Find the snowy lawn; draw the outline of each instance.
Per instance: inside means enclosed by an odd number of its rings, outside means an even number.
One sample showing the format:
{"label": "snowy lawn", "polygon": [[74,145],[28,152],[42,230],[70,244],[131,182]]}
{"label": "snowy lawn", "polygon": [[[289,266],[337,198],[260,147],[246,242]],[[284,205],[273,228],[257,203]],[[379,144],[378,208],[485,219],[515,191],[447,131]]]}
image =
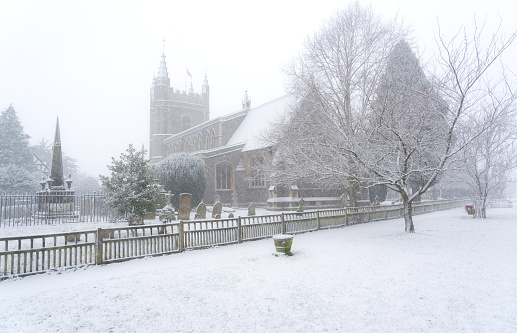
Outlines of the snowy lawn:
{"label": "snowy lawn", "polygon": [[501,208],[488,210],[489,219],[469,218],[462,208],[414,217],[416,234],[405,234],[403,219],[383,221],[297,235],[293,242],[293,256],[273,257],[274,245],[271,239],[223,247],[76,270],[0,282],[0,332],[322,332],[328,331],[351,332],[517,332],[517,208]]}

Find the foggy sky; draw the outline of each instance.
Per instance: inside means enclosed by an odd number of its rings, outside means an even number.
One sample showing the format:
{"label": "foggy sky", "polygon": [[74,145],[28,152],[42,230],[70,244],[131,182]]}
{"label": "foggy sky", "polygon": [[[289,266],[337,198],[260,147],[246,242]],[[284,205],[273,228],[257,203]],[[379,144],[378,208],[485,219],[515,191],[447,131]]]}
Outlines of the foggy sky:
{"label": "foggy sky", "polygon": [[[186,75],[186,67],[190,71],[195,92],[200,92],[205,70],[210,84],[210,114],[212,118],[238,111],[243,94],[247,89],[253,107],[285,95],[285,81],[281,68],[301,51],[305,38],[318,30],[321,25],[336,9],[346,7],[347,1],[216,1],[130,1],[19,1],[0,0],[0,109],[4,110],[12,103],[24,127],[25,133],[31,136],[31,144],[35,144],[43,137],[52,143],[56,120],[59,115],[63,151],[69,156],[77,159],[81,171],[93,176],[109,173],[106,166],[132,143],[138,148],[144,145],[147,149],[149,138],[149,93],[154,73],[158,70],[164,40],[171,86],[184,91],[191,84]],[[486,1],[421,1],[407,0],[389,1],[371,1],[373,9],[388,19],[396,14],[412,27],[419,53],[431,57],[438,17],[443,30],[451,36],[463,23],[471,27],[475,13],[482,21],[486,16],[490,23],[498,23],[498,13],[502,18],[505,31],[517,30],[517,5],[512,0]],[[517,43],[505,58],[512,69],[517,72]]]}

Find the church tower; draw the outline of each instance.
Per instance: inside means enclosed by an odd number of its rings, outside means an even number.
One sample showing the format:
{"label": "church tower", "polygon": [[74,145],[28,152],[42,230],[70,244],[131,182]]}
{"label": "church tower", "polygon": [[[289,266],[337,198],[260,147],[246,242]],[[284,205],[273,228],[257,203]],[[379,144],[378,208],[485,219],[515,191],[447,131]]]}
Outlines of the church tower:
{"label": "church tower", "polygon": [[209,87],[206,72],[201,89],[201,94],[195,93],[191,82],[189,91],[182,91],[173,89],[168,73],[165,52],[163,52],[161,58],[158,72],[153,81],[150,93],[150,139],[149,152],[151,163],[157,163],[165,157],[166,153],[163,146],[163,141],[167,138],[209,120]]}

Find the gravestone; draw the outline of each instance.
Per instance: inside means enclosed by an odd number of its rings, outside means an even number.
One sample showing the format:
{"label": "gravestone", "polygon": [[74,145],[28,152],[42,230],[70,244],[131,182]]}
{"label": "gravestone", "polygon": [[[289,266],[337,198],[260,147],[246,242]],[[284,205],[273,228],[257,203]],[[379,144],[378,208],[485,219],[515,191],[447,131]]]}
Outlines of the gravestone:
{"label": "gravestone", "polygon": [[304,212],[304,200],[302,197],[299,201],[299,206],[296,212]]}
{"label": "gravestone", "polygon": [[234,218],[234,214],[233,213],[229,213],[228,218]]}
{"label": "gravestone", "polygon": [[217,201],[214,205],[213,207],[212,214],[212,218],[218,218],[215,216],[219,216],[219,218],[220,218],[222,211],[222,206],[221,202]]}
{"label": "gravestone", "polygon": [[191,203],[192,195],[188,193],[181,193],[180,195],[179,208],[178,219],[183,220],[189,220],[190,218]]}
{"label": "gravestone", "polygon": [[232,207],[234,208],[238,208],[238,195],[236,191],[234,191],[231,196],[232,198]]}
{"label": "gravestone", "polygon": [[202,200],[197,207],[196,212],[197,215],[198,213],[201,219],[205,219],[206,217],[206,206]]}
{"label": "gravestone", "polygon": [[214,204],[217,202],[221,202],[221,200],[220,195],[215,195],[214,198]]}
{"label": "gravestone", "polygon": [[252,216],[256,215],[255,207],[254,203],[251,203],[248,207],[248,216]]}

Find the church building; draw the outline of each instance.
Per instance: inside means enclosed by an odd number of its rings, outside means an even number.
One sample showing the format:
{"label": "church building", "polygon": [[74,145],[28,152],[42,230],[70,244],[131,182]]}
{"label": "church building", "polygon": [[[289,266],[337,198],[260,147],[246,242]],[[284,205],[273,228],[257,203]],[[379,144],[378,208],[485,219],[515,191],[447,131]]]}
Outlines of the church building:
{"label": "church building", "polygon": [[[291,96],[287,95],[251,109],[251,101],[246,92],[242,101],[242,109],[214,119],[209,119],[209,87],[206,73],[200,94],[194,92],[192,83],[188,92],[175,90],[171,87],[164,54],[163,53],[158,73],[154,79],[151,89],[150,122],[150,164],[157,164],[171,154],[185,152],[198,156],[206,163],[207,183],[203,200],[207,204],[212,204],[217,200],[234,207],[247,205],[252,202],[259,205],[267,205],[274,209],[286,208],[285,203],[291,208],[298,206],[299,196],[304,196],[305,202],[310,205],[310,193],[293,185],[281,194],[286,199],[278,198],[280,192],[266,181],[261,165],[274,157],[275,149],[263,136],[275,121],[279,120],[292,100]],[[312,206],[325,207],[341,206],[341,199],[334,191],[332,199],[329,195],[319,195],[318,202],[314,202]],[[280,203],[285,205],[280,207]]]}

